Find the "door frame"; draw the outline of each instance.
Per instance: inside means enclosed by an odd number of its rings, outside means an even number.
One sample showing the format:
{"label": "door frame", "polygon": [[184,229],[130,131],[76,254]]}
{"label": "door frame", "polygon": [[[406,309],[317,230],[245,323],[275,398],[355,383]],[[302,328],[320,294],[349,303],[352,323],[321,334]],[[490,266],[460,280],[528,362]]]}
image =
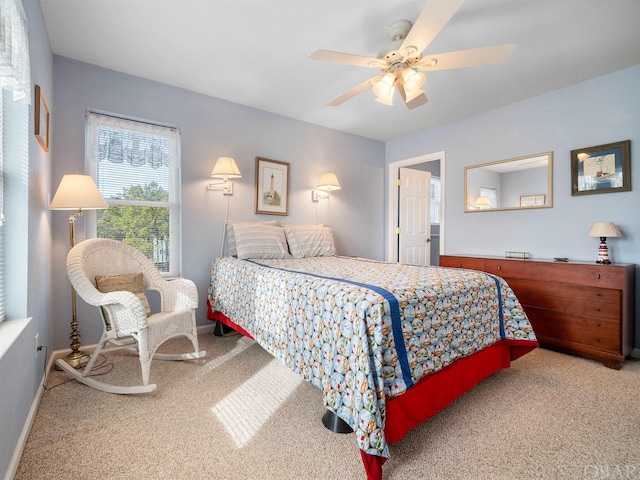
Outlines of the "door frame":
{"label": "door frame", "polygon": [[445,210],[444,206],[445,192],[445,152],[441,151],[430,154],[389,163],[387,171],[388,181],[388,209],[387,216],[388,220],[387,233],[387,237],[386,260],[390,262],[398,262],[398,240],[396,230],[398,223],[398,205],[399,199],[397,181],[400,168],[440,160],[440,184],[441,188],[440,209],[440,236],[439,255],[444,255],[444,226],[445,218],[444,214]]}

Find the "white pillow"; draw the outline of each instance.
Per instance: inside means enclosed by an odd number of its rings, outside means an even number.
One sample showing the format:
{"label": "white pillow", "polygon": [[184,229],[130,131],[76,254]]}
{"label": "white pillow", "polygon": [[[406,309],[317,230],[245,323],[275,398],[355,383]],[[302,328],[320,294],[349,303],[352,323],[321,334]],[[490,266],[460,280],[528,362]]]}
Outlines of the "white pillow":
{"label": "white pillow", "polygon": [[331,228],[321,225],[283,225],[282,227],[285,233],[291,255],[295,258],[299,258],[323,256],[335,256],[336,252],[334,240]]}
{"label": "white pillow", "polygon": [[236,242],[234,232],[234,225],[277,225],[277,221],[273,220],[261,222],[242,221],[238,221],[228,220],[226,223],[227,252],[227,255],[232,256],[237,255],[236,248]]}
{"label": "white pillow", "polygon": [[262,259],[275,259],[290,258],[284,232],[281,226],[262,223],[253,225],[241,224],[235,224],[233,228],[234,232],[237,256],[241,259],[253,258]]}

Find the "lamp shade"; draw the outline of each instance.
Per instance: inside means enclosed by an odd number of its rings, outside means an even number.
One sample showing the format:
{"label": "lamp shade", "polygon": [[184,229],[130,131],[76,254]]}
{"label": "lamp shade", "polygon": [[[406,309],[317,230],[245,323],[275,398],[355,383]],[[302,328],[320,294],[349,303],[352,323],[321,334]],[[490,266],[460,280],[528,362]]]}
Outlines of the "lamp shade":
{"label": "lamp shade", "polygon": [[337,190],[341,188],[340,184],[335,173],[329,172],[331,173],[325,173],[322,175],[316,188],[319,190],[330,191]]}
{"label": "lamp shade", "polygon": [[613,223],[609,222],[597,222],[592,225],[588,233],[588,236],[593,237],[621,237],[622,235],[618,229]]}
{"label": "lamp shade", "polygon": [[476,207],[482,208],[482,209],[491,207],[491,203],[488,197],[486,196],[479,196],[474,205]]}
{"label": "lamp shade", "polygon": [[52,200],[49,207],[50,210],[68,210],[91,209],[105,209],[109,206],[103,198],[91,176],[79,174],[68,174],[64,175]]}
{"label": "lamp shade", "polygon": [[229,178],[241,178],[241,174],[238,168],[234,159],[230,157],[219,157],[216,162],[211,174],[211,178],[221,178],[225,180]]}

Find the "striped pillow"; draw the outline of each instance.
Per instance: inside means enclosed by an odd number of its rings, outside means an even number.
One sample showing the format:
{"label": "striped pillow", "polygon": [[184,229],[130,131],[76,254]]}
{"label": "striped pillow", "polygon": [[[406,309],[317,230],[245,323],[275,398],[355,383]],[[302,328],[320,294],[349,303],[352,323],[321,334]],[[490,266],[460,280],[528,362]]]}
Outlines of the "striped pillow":
{"label": "striped pillow", "polygon": [[241,259],[253,258],[264,259],[281,259],[290,257],[284,232],[281,226],[262,223],[253,225],[245,224],[237,224],[233,226],[236,246],[237,257]]}
{"label": "striped pillow", "polygon": [[227,255],[233,256],[237,254],[236,249],[236,242],[234,232],[234,226],[237,225],[277,225],[277,222],[274,220],[261,222],[239,221],[228,220],[226,223],[227,252]]}
{"label": "striped pillow", "polygon": [[323,256],[336,256],[336,250],[331,228],[321,225],[283,225],[282,227],[285,233],[291,255],[295,258],[299,258]]}

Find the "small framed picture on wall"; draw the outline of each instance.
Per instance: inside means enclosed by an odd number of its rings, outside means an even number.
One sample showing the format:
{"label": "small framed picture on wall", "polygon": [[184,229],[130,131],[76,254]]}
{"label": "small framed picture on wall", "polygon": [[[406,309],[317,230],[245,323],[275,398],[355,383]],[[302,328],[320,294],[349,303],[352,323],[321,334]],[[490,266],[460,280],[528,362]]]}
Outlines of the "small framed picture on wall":
{"label": "small framed picture on wall", "polygon": [[631,190],[631,173],[630,140],[579,149],[571,151],[571,164],[572,196],[629,191]]}
{"label": "small framed picture on wall", "polygon": [[34,129],[35,135],[44,151],[48,153],[49,149],[50,114],[50,113],[40,87],[39,85],[35,85],[35,97],[34,101],[35,109],[35,124]]}
{"label": "small framed picture on wall", "polygon": [[255,214],[288,215],[289,164],[289,163],[257,157],[256,160],[256,180],[255,203]]}

